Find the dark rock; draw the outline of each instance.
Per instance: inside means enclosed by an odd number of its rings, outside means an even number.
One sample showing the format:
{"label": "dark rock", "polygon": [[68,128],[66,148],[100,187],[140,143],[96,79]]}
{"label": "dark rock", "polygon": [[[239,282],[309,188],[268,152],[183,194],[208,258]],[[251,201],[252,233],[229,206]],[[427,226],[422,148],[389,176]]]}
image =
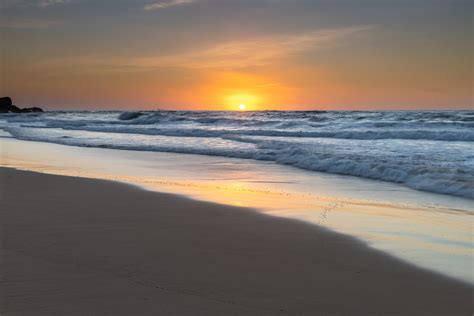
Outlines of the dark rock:
{"label": "dark rock", "polygon": [[23,107],[22,112],[32,113],[30,112],[44,112],[41,108],[37,107],[31,107],[29,108],[24,108]]}
{"label": "dark rock", "polygon": [[21,109],[18,107],[12,104],[12,101],[10,97],[1,97],[0,100],[0,113],[24,113],[39,112],[43,112],[42,108],[37,107],[25,108]]}
{"label": "dark rock", "polygon": [[10,97],[1,97],[0,100],[0,113],[5,113],[9,112],[10,107],[12,106],[12,102]]}
{"label": "dark rock", "polygon": [[9,112],[16,113],[21,113],[22,111],[23,110],[14,105],[11,105],[9,108]]}

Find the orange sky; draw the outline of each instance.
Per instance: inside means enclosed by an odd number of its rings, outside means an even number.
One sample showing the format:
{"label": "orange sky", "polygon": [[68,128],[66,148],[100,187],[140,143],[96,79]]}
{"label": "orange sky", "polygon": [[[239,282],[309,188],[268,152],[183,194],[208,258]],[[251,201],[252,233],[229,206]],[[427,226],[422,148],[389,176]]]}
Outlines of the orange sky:
{"label": "orange sky", "polygon": [[371,5],[362,1],[357,6],[349,3],[337,6],[317,1],[184,1],[106,1],[101,5],[88,0],[34,1],[10,0],[3,4],[2,11],[5,17],[0,24],[0,31],[6,45],[2,45],[2,73],[0,94],[12,96],[18,105],[37,105],[59,109],[123,109],[129,108],[152,109],[237,109],[240,104],[245,104],[249,110],[280,109],[372,109],[473,108],[472,1],[440,1]]}

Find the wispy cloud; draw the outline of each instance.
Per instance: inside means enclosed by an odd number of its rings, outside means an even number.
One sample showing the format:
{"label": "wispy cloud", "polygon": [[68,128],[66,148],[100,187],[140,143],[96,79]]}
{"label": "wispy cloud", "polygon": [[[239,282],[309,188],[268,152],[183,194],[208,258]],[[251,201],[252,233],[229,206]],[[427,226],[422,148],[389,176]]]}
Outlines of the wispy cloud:
{"label": "wispy cloud", "polygon": [[176,68],[199,69],[233,70],[278,64],[306,51],[326,48],[343,42],[350,36],[369,30],[372,26],[354,26],[352,27],[316,30],[298,34],[261,37],[240,41],[231,41],[217,44],[205,49],[169,55],[148,56],[124,58],[115,58],[108,56],[79,56],[71,58],[50,60],[46,66],[43,62],[43,66],[58,67],[76,67],[86,69],[98,69],[114,71],[120,71],[124,70],[131,71],[151,70],[155,68]]}
{"label": "wispy cloud", "polygon": [[148,11],[155,10],[160,10],[175,6],[178,6],[188,4],[195,2],[197,1],[195,0],[168,0],[164,1],[161,1],[149,4],[144,7],[144,10]]}
{"label": "wispy cloud", "polygon": [[145,67],[154,67],[169,66],[191,68],[214,68],[231,69],[262,66],[270,64],[276,61],[291,57],[302,52],[313,49],[317,50],[331,45],[350,36],[367,30],[371,28],[370,26],[356,26],[352,27],[317,30],[299,34],[272,36],[240,41],[232,41],[218,44],[207,49],[168,56],[147,57],[137,58],[130,62],[130,66]]}
{"label": "wispy cloud", "polygon": [[58,5],[66,4],[70,2],[70,0],[40,0],[38,1],[37,2],[37,6],[43,8],[51,6]]}

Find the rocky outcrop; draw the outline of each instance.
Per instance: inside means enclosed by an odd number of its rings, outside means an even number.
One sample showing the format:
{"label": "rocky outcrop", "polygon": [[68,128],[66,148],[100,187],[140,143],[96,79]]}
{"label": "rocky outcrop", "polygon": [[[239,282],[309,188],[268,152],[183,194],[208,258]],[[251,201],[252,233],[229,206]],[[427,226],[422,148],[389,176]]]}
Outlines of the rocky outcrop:
{"label": "rocky outcrop", "polygon": [[9,109],[9,112],[16,113],[21,113],[21,109],[14,105],[11,105]]}
{"label": "rocky outcrop", "polygon": [[36,107],[24,108],[20,108],[12,104],[12,101],[10,97],[0,97],[0,113],[24,113],[39,112],[43,112],[42,108]]}
{"label": "rocky outcrop", "polygon": [[24,113],[39,112],[43,112],[43,110],[41,108],[37,107],[32,107],[28,108],[24,108],[20,109],[20,113]]}
{"label": "rocky outcrop", "polygon": [[7,97],[1,97],[0,100],[0,113],[5,113],[9,112],[11,107],[12,107],[12,103],[11,98]]}

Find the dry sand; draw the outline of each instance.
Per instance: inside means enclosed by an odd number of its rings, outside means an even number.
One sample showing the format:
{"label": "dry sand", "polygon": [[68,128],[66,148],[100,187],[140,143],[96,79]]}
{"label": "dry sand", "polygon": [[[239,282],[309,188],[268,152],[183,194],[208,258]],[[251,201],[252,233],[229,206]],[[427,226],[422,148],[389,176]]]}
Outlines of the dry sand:
{"label": "dry sand", "polygon": [[351,238],[304,223],[262,215],[252,210],[195,201],[173,195],[149,192],[124,184],[98,180],[57,176],[0,168],[0,315],[7,315],[473,315],[472,286],[417,268],[374,250]]}

